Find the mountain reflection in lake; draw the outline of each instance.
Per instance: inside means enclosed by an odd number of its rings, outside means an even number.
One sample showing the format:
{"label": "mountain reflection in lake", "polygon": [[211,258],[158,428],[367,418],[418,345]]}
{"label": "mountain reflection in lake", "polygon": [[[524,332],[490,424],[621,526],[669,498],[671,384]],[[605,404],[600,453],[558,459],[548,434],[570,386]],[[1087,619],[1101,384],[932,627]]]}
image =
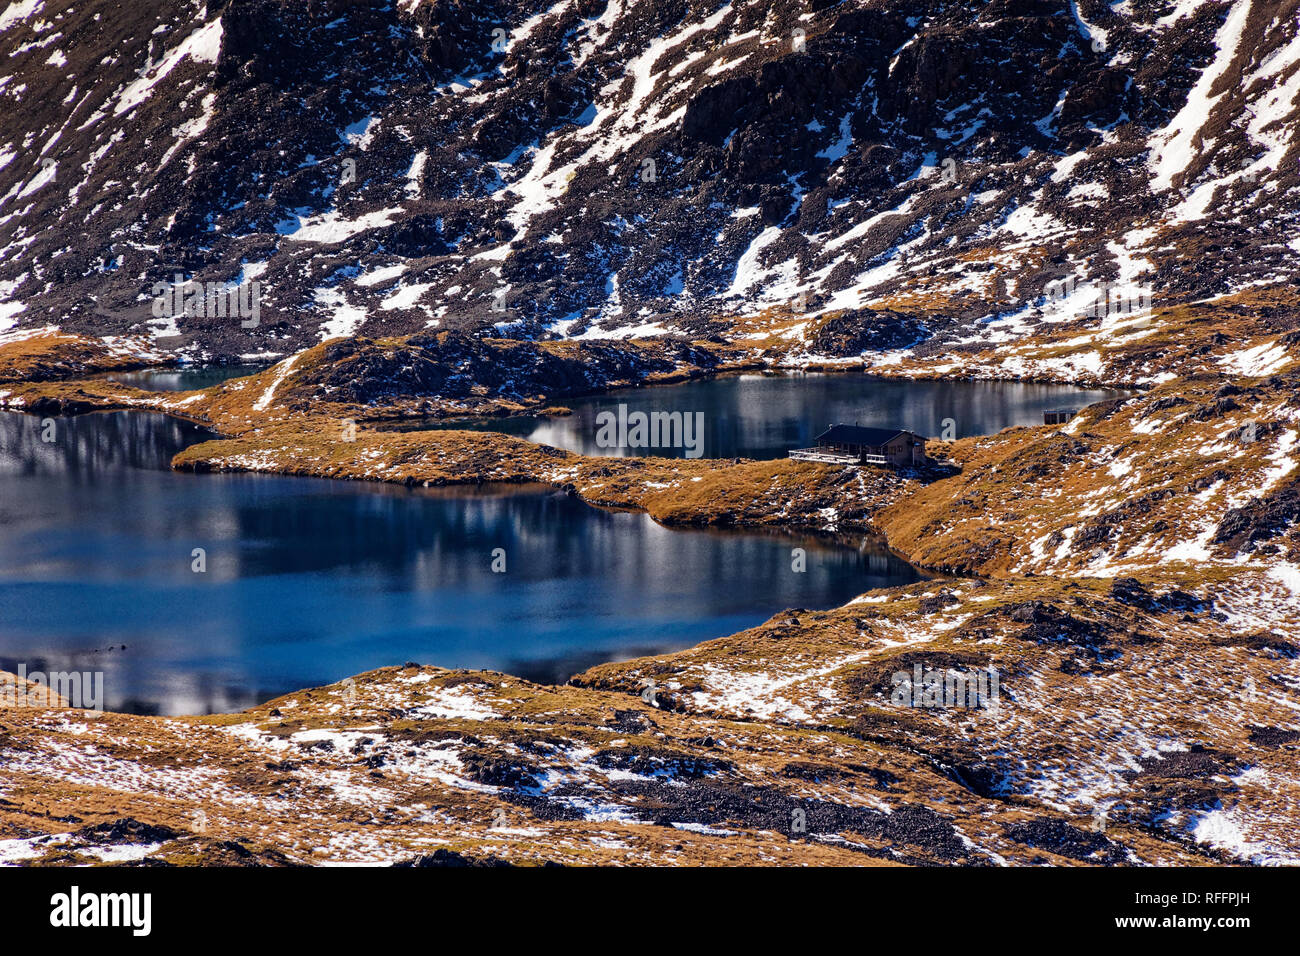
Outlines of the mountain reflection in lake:
{"label": "mountain reflection in lake", "polygon": [[[0,668],[103,670],[108,708],[181,713],[234,710],[282,693],[407,660],[453,667],[493,668],[552,682],[599,661],[684,647],[756,625],[786,607],[833,607],[868,589],[916,581],[912,567],[869,541],[838,542],[781,535],[668,530],[642,514],[600,511],[552,490],[535,488],[423,490],[376,484],[242,474],[192,475],[166,469],[173,453],[208,436],[197,427],[147,413],[113,413],[54,420],[54,442],[42,442],[42,419],[0,412]],[[792,571],[793,547],[807,549],[807,573]],[[492,554],[504,548],[506,572],[492,572]],[[191,570],[196,547],[205,550],[206,572]]]}
{"label": "mountain reflection in lake", "polygon": [[673,385],[629,389],[591,397],[556,400],[574,411],[572,415],[552,418],[529,416],[475,421],[407,422],[377,426],[396,430],[441,427],[493,430],[589,455],[617,456],[645,454],[682,457],[685,449],[607,448],[597,444],[598,415],[625,406],[629,415],[636,412],[703,413],[703,458],[784,458],[790,449],[812,446],[815,437],[833,423],[904,428],[928,437],[941,437],[950,423],[952,438],[991,434],[1011,425],[1043,425],[1043,410],[1081,407],[1125,394],[1119,391],[1058,385],[981,381],[913,381],[884,379],[856,373],[813,374],[733,375]]}

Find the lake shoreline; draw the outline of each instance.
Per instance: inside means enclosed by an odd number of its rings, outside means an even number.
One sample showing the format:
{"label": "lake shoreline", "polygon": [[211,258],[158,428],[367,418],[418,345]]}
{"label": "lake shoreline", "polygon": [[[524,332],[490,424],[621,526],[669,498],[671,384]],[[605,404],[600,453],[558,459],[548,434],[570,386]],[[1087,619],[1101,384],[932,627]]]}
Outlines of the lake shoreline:
{"label": "lake shoreline", "polygon": [[[670,537],[652,545],[645,526],[660,526],[643,509],[590,503],[551,482],[430,484],[387,482],[376,488],[338,481],[303,482],[296,476],[229,472],[195,482],[166,467],[173,453],[151,437],[155,432],[194,447],[210,444],[161,413],[126,411],[48,420],[57,442],[45,445],[42,422],[11,413],[0,414],[0,446],[9,453],[0,481],[11,504],[32,518],[12,521],[13,547],[0,550],[0,566],[18,575],[6,592],[13,620],[37,633],[112,634],[130,643],[133,660],[160,653],[160,675],[184,660],[183,641],[161,640],[165,622],[138,607],[181,592],[193,621],[177,635],[205,625],[203,644],[226,648],[220,622],[227,622],[230,660],[236,665],[283,629],[271,622],[255,627],[210,602],[254,603],[269,598],[300,609],[292,633],[308,628],[337,653],[370,647],[364,635],[383,632],[389,653],[367,651],[328,668],[311,666],[290,681],[248,661],[255,683],[236,679],[196,712],[241,709],[253,701],[415,656],[449,666],[490,666],[523,676],[555,675],[563,658],[586,660],[560,680],[601,661],[625,658],[624,643],[663,654],[756,623],[786,606],[831,607],[885,580],[910,581],[926,577],[869,535],[779,526],[694,527],[680,521]],[[172,517],[158,533],[180,522],[192,532],[123,538],[136,508],[129,500],[116,504],[113,489],[129,478],[129,499],[144,497]],[[478,651],[454,644],[436,653],[447,627],[473,620],[471,594],[495,595],[474,631]],[[296,540],[266,535],[258,529],[320,526],[325,505],[338,512],[312,545],[266,563]],[[118,665],[118,658],[87,658],[81,638],[40,655],[51,666]],[[70,525],[35,523],[49,494],[67,511],[86,498],[89,510]],[[138,678],[122,673],[112,685],[134,712],[153,713],[151,692],[130,689]],[[337,580],[356,600],[299,594],[310,583],[303,571]],[[216,592],[189,573],[191,547],[201,544],[206,571],[217,573]],[[67,569],[85,546],[91,558],[109,548],[121,555],[113,572],[93,561]],[[753,576],[715,595],[708,576],[727,568]],[[510,557],[510,575],[486,574],[490,542]],[[566,574],[580,573],[582,597],[556,602]],[[120,605],[120,592],[138,595],[98,626],[93,607]],[[601,607],[647,603],[621,625]],[[10,658],[31,658],[40,642],[8,640]],[[49,581],[20,573],[23,560],[58,570]],[[466,578],[467,597],[444,596],[439,581]],[[809,574],[789,574],[792,549],[806,550]],[[61,581],[88,579],[85,598],[65,594]],[[128,575],[138,553],[171,554]],[[557,613],[572,637],[557,641],[551,619]],[[574,571],[546,572],[548,554]],[[145,469],[118,477],[111,461]],[[366,596],[376,587],[391,597],[379,606]],[[394,563],[405,570],[390,582],[381,570]],[[231,527],[240,534],[211,537],[211,527]],[[684,579],[707,585],[694,596],[680,582]],[[317,569],[307,554],[336,555]],[[685,562],[673,573],[658,567],[665,559]],[[47,555],[41,542],[50,537],[64,543]],[[60,484],[60,466],[76,478],[69,488]],[[626,579],[633,567],[646,569],[645,579]],[[163,714],[195,713],[165,703]],[[277,658],[276,666],[293,667],[296,657]],[[605,554],[606,572],[589,566]],[[9,477],[32,470],[34,482]],[[193,680],[212,683],[200,666]],[[341,603],[332,614],[315,610]]]}

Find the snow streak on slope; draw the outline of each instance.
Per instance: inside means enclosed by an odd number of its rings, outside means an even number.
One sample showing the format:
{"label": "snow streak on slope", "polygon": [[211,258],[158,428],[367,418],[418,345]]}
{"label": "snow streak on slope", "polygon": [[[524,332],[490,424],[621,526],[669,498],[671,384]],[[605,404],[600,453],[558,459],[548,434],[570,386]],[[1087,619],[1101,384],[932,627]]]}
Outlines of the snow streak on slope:
{"label": "snow streak on slope", "polygon": [[1152,188],[1158,192],[1170,189],[1175,177],[1186,170],[1195,154],[1198,137],[1223,93],[1211,94],[1211,90],[1225,74],[1236,57],[1240,40],[1254,0],[1238,0],[1232,6],[1228,16],[1215,39],[1216,53],[1214,60],[1201,74],[1188,96],[1186,103],[1171,123],[1153,137]]}

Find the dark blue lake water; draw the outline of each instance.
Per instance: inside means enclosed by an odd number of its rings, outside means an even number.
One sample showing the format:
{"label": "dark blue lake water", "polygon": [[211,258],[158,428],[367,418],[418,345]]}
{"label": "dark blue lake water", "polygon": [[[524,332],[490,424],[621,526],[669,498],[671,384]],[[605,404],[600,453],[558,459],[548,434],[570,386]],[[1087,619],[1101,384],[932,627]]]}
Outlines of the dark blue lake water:
{"label": "dark blue lake water", "polygon": [[616,456],[646,454],[685,457],[687,448],[606,447],[599,442],[602,412],[617,414],[620,404],[628,414],[662,412],[696,416],[702,427],[699,457],[783,458],[791,448],[808,447],[831,422],[906,429],[928,437],[964,437],[994,433],[1012,425],[1042,425],[1044,409],[1076,408],[1125,394],[1119,391],[1058,385],[976,381],[913,381],[886,379],[855,373],[811,374],[745,374],[672,385],[623,390],[597,396],[559,401],[573,410],[573,415],[550,418],[533,416],[451,423],[407,423],[385,426],[400,429],[451,427],[493,430],[590,455]]}
{"label": "dark blue lake water", "polygon": [[156,391],[179,391],[203,389],[234,378],[252,375],[267,368],[266,364],[242,364],[221,366],[195,366],[161,369],[146,369],[128,372],[106,373],[105,378],[142,389]]}
{"label": "dark blue lake water", "polygon": [[[103,670],[108,708],[183,714],[234,710],[282,693],[407,660],[453,667],[484,667],[555,682],[599,661],[684,647],[754,625],[786,607],[831,608],[868,589],[911,582],[918,576],[908,564],[868,541],[839,542],[783,535],[667,530],[641,514],[605,512],[545,489],[431,491],[372,484],[256,475],[172,473],[167,466],[173,453],[208,436],[195,426],[143,413],[98,414],[54,421],[53,442],[43,442],[40,418],[0,412],[0,668]],[[792,571],[792,547],[806,549],[806,573]],[[493,550],[505,549],[506,572],[492,572]],[[206,572],[192,571],[196,547],[205,550]]]}

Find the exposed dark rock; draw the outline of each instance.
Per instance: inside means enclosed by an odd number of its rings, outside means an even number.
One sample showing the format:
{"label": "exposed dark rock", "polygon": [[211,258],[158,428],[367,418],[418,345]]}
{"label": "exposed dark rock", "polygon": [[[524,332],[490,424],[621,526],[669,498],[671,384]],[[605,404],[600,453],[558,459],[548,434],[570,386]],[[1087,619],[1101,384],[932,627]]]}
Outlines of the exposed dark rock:
{"label": "exposed dark rock", "polygon": [[396,868],[500,868],[513,866],[510,862],[491,856],[470,856],[444,848],[438,848],[430,854],[421,855],[393,864]]}
{"label": "exposed dark rock", "polygon": [[837,316],[822,323],[810,339],[810,348],[814,353],[838,356],[858,355],[865,351],[907,347],[924,339],[927,333],[924,325],[917,319],[894,312],[879,312],[868,309],[860,309]]}
{"label": "exposed dark rock", "polygon": [[537,787],[537,768],[518,757],[480,747],[465,750],[461,755],[461,762],[469,779],[484,785],[516,789],[528,789]]}
{"label": "exposed dark rock", "polygon": [[931,614],[960,603],[959,599],[946,589],[942,589],[932,597],[922,598],[918,603],[918,610],[924,614]]}
{"label": "exposed dark rock", "polygon": [[1251,743],[1271,747],[1282,746],[1300,741],[1300,730],[1290,730],[1273,727],[1251,726],[1249,739]]}
{"label": "exposed dark rock", "polygon": [[718,366],[715,354],[684,342],[664,342],[652,348],[638,348],[611,342],[581,343],[572,354],[556,355],[531,342],[501,341],[462,333],[443,333],[414,335],[401,344],[384,345],[362,338],[335,342],[325,346],[323,363],[317,363],[294,375],[286,397],[297,401],[324,400],[366,405],[393,398],[465,398],[483,396],[519,400],[532,400],[579,395],[615,384],[635,384],[651,374],[673,372],[683,368],[704,372]]}
{"label": "exposed dark rock", "polygon": [[1201,612],[1207,605],[1195,596],[1177,589],[1171,590],[1158,597],[1138,581],[1132,577],[1115,579],[1111,585],[1110,596],[1120,602],[1150,613]]}
{"label": "exposed dark rock", "polygon": [[1275,538],[1294,526],[1300,519],[1300,481],[1293,481],[1239,507],[1229,510],[1216,529],[1212,542],[1216,544],[1224,544],[1238,551],[1251,551],[1257,543]]}
{"label": "exposed dark rock", "polygon": [[1007,617],[1012,621],[1028,625],[1016,635],[1019,639],[1042,644],[1067,643],[1094,649],[1110,641],[1110,636],[1104,626],[1093,621],[1075,616],[1053,604],[1041,601],[1028,601],[1007,606]]}
{"label": "exposed dark rock", "polygon": [[1052,819],[1041,819],[1009,825],[1006,829],[1006,835],[1017,842],[1073,859],[1109,865],[1116,865],[1126,862],[1127,857],[1122,845],[1114,842],[1101,833],[1085,831],[1062,820]]}
{"label": "exposed dark rock", "polygon": [[115,821],[85,826],[75,832],[76,836],[87,841],[98,843],[158,843],[176,839],[185,834],[165,826],[145,823],[133,818],[122,818]]}
{"label": "exposed dark rock", "polygon": [[673,779],[696,779],[733,772],[733,766],[729,761],[707,758],[701,758],[673,751],[641,746],[623,748],[599,750],[593,758],[598,765],[607,769],[617,769],[645,776],[663,776]]}

